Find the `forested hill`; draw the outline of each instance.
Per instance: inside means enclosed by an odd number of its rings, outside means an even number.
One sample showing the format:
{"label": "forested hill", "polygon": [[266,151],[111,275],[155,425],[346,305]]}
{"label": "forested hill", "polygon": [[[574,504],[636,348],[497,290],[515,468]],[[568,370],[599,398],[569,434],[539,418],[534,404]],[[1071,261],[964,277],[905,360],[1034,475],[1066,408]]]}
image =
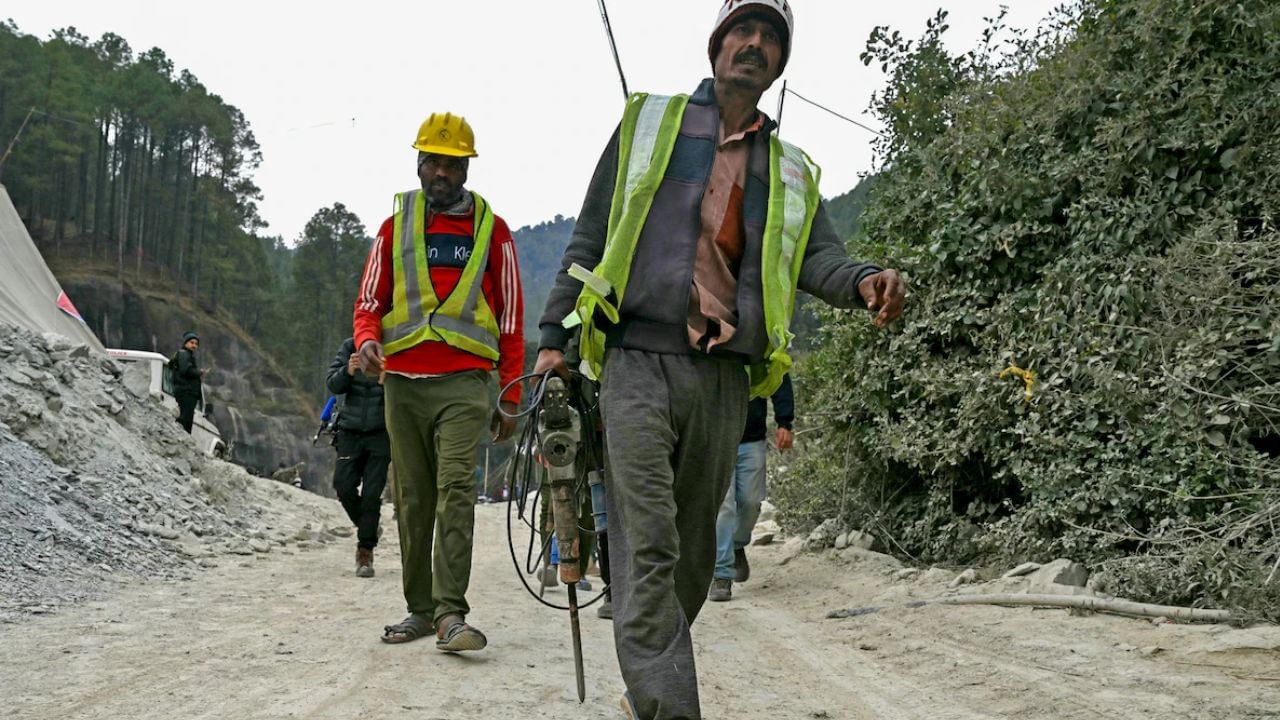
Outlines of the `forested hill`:
{"label": "forested hill", "polygon": [[862,215],[870,199],[876,180],[876,176],[871,175],[864,178],[852,189],[826,201],[826,209],[838,234],[847,240],[855,240],[862,234]]}
{"label": "forested hill", "polygon": [[94,42],[71,28],[55,31],[47,42],[23,33],[10,21],[0,24],[0,136],[7,140],[23,132],[0,177],[35,236],[56,245],[75,241],[80,251],[114,260],[118,271],[150,264],[217,303],[244,306],[261,301],[270,267],[253,232],[261,227],[256,204],[261,194],[251,177],[261,160],[260,148],[243,113],[209,90],[188,70],[179,70],[159,47],[137,54],[125,39],[109,32]]}
{"label": "forested hill", "polygon": [[536,225],[523,227],[512,233],[517,246],[525,304],[524,323],[526,342],[536,342],[538,337],[538,322],[556,275],[560,268],[563,255],[575,225],[575,219],[556,215],[553,220]]}
{"label": "forested hill", "polygon": [[362,223],[340,203],[318,210],[300,236],[287,245],[282,238],[260,236],[263,226],[256,207],[262,193],[251,178],[262,157],[247,117],[186,70],[179,70],[159,47],[137,53],[124,38],[109,32],[93,41],[71,28],[55,31],[47,41],[26,35],[10,21],[0,24],[0,139],[18,138],[0,176],[43,254],[56,266],[62,257],[80,257],[117,280],[161,278],[170,285],[174,301],[189,297],[210,310],[226,309],[318,403],[322,400],[324,368],[340,342],[350,334],[351,307],[370,240]]}

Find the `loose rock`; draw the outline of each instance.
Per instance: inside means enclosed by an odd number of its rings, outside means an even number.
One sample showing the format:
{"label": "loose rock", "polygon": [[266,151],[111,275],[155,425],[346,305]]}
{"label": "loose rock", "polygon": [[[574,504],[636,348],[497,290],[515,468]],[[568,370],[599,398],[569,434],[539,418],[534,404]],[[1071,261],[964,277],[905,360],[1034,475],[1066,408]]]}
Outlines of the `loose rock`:
{"label": "loose rock", "polygon": [[1025,576],[1043,567],[1040,563],[1030,562],[1025,562],[1021,564],[1005,573],[1001,578],[1008,579]]}
{"label": "loose rock", "polygon": [[1030,575],[1030,582],[1031,592],[1042,592],[1037,589],[1053,586],[1070,586],[1085,587],[1089,578],[1089,573],[1083,566],[1068,559],[1059,559],[1045,565]]}
{"label": "loose rock", "polygon": [[804,539],[797,537],[792,537],[784,545],[780,554],[779,565],[782,566],[789,563],[805,549],[806,543]]}
{"label": "loose rock", "polygon": [[833,518],[824,521],[811,532],[805,542],[805,548],[811,550],[820,550],[832,547],[840,530],[839,521]]}

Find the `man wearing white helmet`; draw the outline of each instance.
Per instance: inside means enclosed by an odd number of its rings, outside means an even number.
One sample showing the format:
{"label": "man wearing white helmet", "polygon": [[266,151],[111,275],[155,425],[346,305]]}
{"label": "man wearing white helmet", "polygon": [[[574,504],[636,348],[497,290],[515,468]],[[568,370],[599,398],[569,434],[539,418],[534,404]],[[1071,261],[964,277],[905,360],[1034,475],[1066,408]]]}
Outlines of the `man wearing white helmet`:
{"label": "man wearing white helmet", "polygon": [[732,476],[750,397],[770,397],[791,366],[789,325],[797,288],[840,308],[866,307],[876,313],[874,322],[881,327],[901,315],[906,288],[896,272],[850,260],[819,199],[817,167],[802,151],[776,138],[774,122],[756,108],[763,93],[782,73],[792,48],[793,20],[789,3],[781,0],[728,0],[721,9],[708,46],[714,75],[689,96],[636,95],[629,99],[622,121],[600,159],[543,317],[537,370],[564,370],[563,350],[573,327],[581,323],[580,354],[602,380],[600,400],[604,415],[615,642],[624,681],[623,711],[636,720],[701,719],[690,627],[707,598],[716,559],[716,518]]}

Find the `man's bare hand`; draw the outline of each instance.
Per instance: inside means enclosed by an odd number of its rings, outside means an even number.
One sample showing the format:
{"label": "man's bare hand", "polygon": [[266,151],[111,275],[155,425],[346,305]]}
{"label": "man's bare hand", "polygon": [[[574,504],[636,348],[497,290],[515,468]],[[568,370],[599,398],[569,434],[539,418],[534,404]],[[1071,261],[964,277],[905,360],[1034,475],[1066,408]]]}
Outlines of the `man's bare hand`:
{"label": "man's bare hand", "polygon": [[491,423],[491,434],[494,442],[500,443],[509,439],[514,433],[516,426],[516,420],[508,416],[516,414],[517,404],[509,401],[500,402],[501,411],[495,410]]}
{"label": "man's bare hand", "polygon": [[359,349],[359,358],[360,368],[366,375],[373,376],[380,375],[384,369],[385,358],[382,343],[372,340],[368,340]]}
{"label": "man's bare hand", "polygon": [[859,283],[858,290],[870,311],[877,313],[873,323],[882,328],[902,316],[905,299],[906,285],[896,270],[888,269],[869,276]]}
{"label": "man's bare hand", "polygon": [[349,357],[347,365],[347,374],[352,377],[360,368],[361,363],[359,353],[352,353]]}
{"label": "man's bare hand", "polygon": [[786,451],[792,449],[794,442],[794,437],[792,431],[786,428],[779,427],[776,431],[775,438],[775,442],[776,446],[779,451]]}
{"label": "man's bare hand", "polygon": [[553,370],[566,380],[570,380],[570,371],[565,361],[564,352],[549,348],[544,348],[539,351],[533,373],[540,375],[545,374],[548,370]]}

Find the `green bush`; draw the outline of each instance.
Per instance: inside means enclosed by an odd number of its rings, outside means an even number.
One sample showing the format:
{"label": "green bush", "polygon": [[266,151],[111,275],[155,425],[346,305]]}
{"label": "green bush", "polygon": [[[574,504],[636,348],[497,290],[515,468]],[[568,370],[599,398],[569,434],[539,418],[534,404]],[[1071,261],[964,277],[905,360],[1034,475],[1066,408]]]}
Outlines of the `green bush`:
{"label": "green bush", "polygon": [[[855,242],[854,255],[877,257],[902,270],[913,286],[906,318],[894,330],[877,331],[864,316],[825,311],[817,350],[800,371],[800,398],[820,432],[774,489],[783,522],[800,528],[840,512],[847,523],[873,530],[896,552],[933,563],[1070,556],[1105,568],[1109,587],[1139,599],[1227,605],[1280,619],[1280,597],[1265,585],[1280,548],[1274,524],[1280,519],[1280,233],[1274,224],[1280,199],[1280,5],[1266,0],[1087,0],[1059,12],[1033,36],[1008,30],[995,18],[981,48],[958,57],[944,51],[945,13],[939,13],[918,42],[877,27],[862,58],[883,65],[891,79],[873,105],[889,129],[879,148],[882,169],[863,223],[869,242]],[[1151,567],[1162,568],[1169,582],[1153,583]]]}

